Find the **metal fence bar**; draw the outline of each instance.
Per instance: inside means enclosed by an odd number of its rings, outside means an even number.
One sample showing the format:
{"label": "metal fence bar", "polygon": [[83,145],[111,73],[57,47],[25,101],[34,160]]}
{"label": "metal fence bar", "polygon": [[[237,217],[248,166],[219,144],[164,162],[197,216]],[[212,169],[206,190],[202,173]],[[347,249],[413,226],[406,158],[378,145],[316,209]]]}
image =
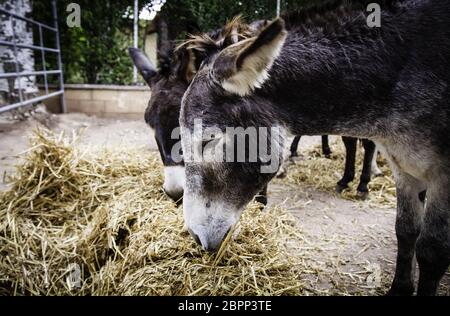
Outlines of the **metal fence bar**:
{"label": "metal fence bar", "polygon": [[[134,48],[138,48],[138,29],[139,17],[138,0],[134,0],[134,9],[133,13],[134,17],[133,26],[133,46]],[[133,67],[133,83],[137,83],[137,68],[134,64]]]}
{"label": "metal fence bar", "polygon": [[[19,102],[3,106],[0,106],[0,113],[45,100],[57,96],[61,96],[61,108],[62,112],[66,112],[66,109],[64,97],[64,86],[59,36],[59,32],[57,18],[56,1],[52,0],[51,5],[52,5],[53,21],[54,25],[53,27],[16,14],[7,10],[0,8],[0,13],[9,16],[11,24],[13,35],[12,41],[8,41],[0,40],[0,46],[7,46],[13,48],[15,65],[15,72],[4,73],[0,74],[0,79],[9,78],[17,78],[18,82]],[[41,51],[43,66],[43,71],[20,71],[18,60],[18,48],[23,48]],[[16,35],[15,20],[21,20],[38,26],[39,30],[39,46],[19,43]],[[24,97],[20,78],[27,76],[38,76],[43,74],[44,80],[45,94],[40,96],[25,100]],[[46,29],[55,32],[56,40],[56,48],[45,47],[43,40],[43,29]],[[52,52],[58,54],[57,63],[58,69],[52,70],[47,70],[46,67],[45,52]],[[52,74],[59,75],[59,90],[51,93],[49,93],[48,82],[48,75]]]}
{"label": "metal fence bar", "polygon": [[16,108],[44,100],[53,97],[60,95],[61,95],[65,92],[62,90],[58,90],[60,91],[52,92],[52,93],[37,97],[21,102],[19,102],[12,104],[0,107],[0,113],[8,111]]}
{"label": "metal fence bar", "polygon": [[[20,70],[18,62],[18,57],[17,44],[16,46],[17,41],[14,22],[14,18],[11,14],[10,19],[10,21],[13,34],[13,40],[12,44],[13,48],[15,63],[15,68],[16,72],[19,72]],[[20,102],[23,102],[23,96],[21,87],[21,83],[20,78],[18,81],[17,79],[18,85],[19,96]],[[14,84],[13,86],[13,91],[14,89]]]}
{"label": "metal fence bar", "polygon": [[34,76],[48,74],[59,74],[62,72],[59,70],[49,70],[45,71],[41,71],[25,72],[11,72],[0,74],[0,79],[15,77]]}
{"label": "metal fence bar", "polygon": [[19,43],[15,43],[15,44],[11,42],[0,40],[0,46],[8,46],[13,47],[15,46],[19,48],[24,48],[36,50],[40,50],[42,49],[46,51],[55,53],[59,53],[59,49],[53,48],[43,47],[35,45],[31,45]]}
{"label": "metal fence bar", "polygon": [[48,85],[47,78],[46,65],[45,54],[45,50],[42,48],[44,47],[43,40],[43,34],[41,25],[39,25],[39,40],[41,48],[41,54],[43,69],[44,75],[45,93],[48,94]]}
{"label": "metal fence bar", "polygon": [[0,13],[3,13],[7,15],[12,16],[17,19],[28,22],[29,23],[40,26],[54,32],[57,32],[57,29],[53,27],[47,25],[22,16],[18,15],[14,13],[1,8],[0,9]]}
{"label": "metal fence bar", "polygon": [[64,84],[62,68],[62,62],[60,50],[60,44],[59,33],[57,16],[57,12],[56,1],[52,0],[52,7],[54,23],[54,27],[56,30],[55,34],[56,38],[56,47],[59,52],[58,55],[58,68],[61,72],[59,77],[60,81],[59,79],[60,88],[63,92],[61,96],[61,109],[62,113],[66,113],[66,107],[64,93]]}

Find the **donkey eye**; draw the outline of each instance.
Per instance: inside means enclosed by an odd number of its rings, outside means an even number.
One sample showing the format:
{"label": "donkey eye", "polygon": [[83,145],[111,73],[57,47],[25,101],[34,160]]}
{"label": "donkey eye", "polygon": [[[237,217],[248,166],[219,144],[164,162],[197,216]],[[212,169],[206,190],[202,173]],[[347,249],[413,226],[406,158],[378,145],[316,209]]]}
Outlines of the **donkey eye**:
{"label": "donkey eye", "polygon": [[208,139],[202,140],[202,148],[203,148],[208,144],[215,142],[218,143],[220,139],[220,137],[215,137],[213,134],[210,139]]}
{"label": "donkey eye", "polygon": [[203,148],[208,144],[216,140],[217,139],[212,138],[214,139],[204,140],[202,142],[202,146]]}

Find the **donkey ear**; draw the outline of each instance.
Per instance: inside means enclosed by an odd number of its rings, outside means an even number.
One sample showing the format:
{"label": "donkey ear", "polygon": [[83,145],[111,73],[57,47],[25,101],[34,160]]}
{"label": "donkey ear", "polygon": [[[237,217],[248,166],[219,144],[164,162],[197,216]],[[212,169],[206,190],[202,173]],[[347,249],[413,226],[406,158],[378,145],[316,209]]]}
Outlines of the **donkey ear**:
{"label": "donkey ear", "polygon": [[151,78],[155,76],[157,72],[155,68],[146,55],[140,50],[136,48],[129,48],[128,50],[132,60],[134,64],[143,78],[147,83],[150,87],[151,82]]}
{"label": "donkey ear", "polygon": [[242,41],[224,50],[217,58],[213,67],[213,75],[217,81],[221,82],[222,86],[226,91],[243,96],[250,94],[255,88],[259,88],[268,79],[268,73],[273,64],[274,60],[278,57],[287,35],[283,19],[276,19],[261,31],[257,37]]}

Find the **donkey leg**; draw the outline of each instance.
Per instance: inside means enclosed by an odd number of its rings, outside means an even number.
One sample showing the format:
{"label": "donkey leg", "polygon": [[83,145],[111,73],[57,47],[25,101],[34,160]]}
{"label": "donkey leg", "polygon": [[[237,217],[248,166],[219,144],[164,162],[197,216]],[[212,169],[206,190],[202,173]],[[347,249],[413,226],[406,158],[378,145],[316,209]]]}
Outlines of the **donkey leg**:
{"label": "donkey leg", "polygon": [[375,145],[375,148],[374,153],[371,165],[371,172],[375,177],[382,176],[383,174],[383,173],[379,168],[377,162],[378,150]]}
{"label": "donkey leg", "polygon": [[264,205],[265,207],[267,204],[267,185],[265,185],[263,189],[256,195],[255,200],[260,203]]}
{"label": "donkey leg", "polygon": [[375,144],[371,141],[367,139],[363,139],[362,141],[364,149],[364,153],[363,166],[358,187],[357,188],[358,195],[363,199],[367,198],[368,194],[368,183],[370,182],[371,174],[371,166],[373,158],[375,151]]}
{"label": "donkey leg", "polygon": [[397,239],[397,257],[395,275],[391,288],[387,295],[412,295],[414,291],[414,283],[415,259],[414,261],[416,241],[420,232],[423,214],[423,205],[418,198],[418,194],[424,187],[423,183],[410,175],[402,173],[397,173],[396,181],[397,201],[396,233]]}
{"label": "donkey leg", "polygon": [[344,189],[348,188],[348,183],[353,181],[355,173],[355,165],[356,151],[357,139],[352,137],[347,137],[343,136],[342,139],[344,143],[346,150],[346,154],[345,167],[344,174],[341,180],[338,181],[336,191],[340,194]]}
{"label": "donkey leg", "polygon": [[291,144],[290,149],[290,157],[294,157],[298,156],[297,152],[298,146],[301,136],[295,136]]}
{"label": "donkey leg", "polygon": [[329,145],[329,142],[328,135],[322,135],[322,150],[323,154],[326,158],[330,158],[331,152]]}
{"label": "donkey leg", "polygon": [[450,264],[450,192],[449,188],[450,176],[449,174],[443,182],[445,183],[434,184],[428,188],[426,193],[427,198],[425,214],[421,231],[416,246],[417,260],[419,265],[420,277],[419,275],[418,295],[435,295],[440,281]]}

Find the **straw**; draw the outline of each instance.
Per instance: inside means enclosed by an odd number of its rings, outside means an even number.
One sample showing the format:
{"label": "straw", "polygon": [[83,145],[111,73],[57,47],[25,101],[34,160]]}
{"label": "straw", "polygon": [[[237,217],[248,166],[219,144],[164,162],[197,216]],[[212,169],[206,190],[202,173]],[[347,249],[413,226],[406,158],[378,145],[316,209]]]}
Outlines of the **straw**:
{"label": "straw", "polygon": [[77,136],[56,135],[40,128],[34,134],[23,165],[18,166],[17,175],[12,181],[11,190],[0,194],[0,286],[2,294],[25,295],[236,295],[296,295],[302,293],[299,271],[294,259],[288,255],[284,242],[288,239],[296,239],[295,219],[281,208],[272,208],[262,212],[259,205],[253,202],[243,214],[237,239],[233,241],[231,231],[217,256],[205,252],[196,244],[183,227],[182,211],[162,193],[162,168],[157,154],[125,148],[82,152],[76,146]]}
{"label": "straw", "polygon": [[[336,185],[344,173],[345,159],[345,149],[341,141],[331,143],[332,153],[329,159],[323,156],[319,145],[303,152],[301,157],[289,160],[285,163],[286,173],[286,177],[276,181],[279,183],[287,183],[302,186],[309,186],[321,191],[336,194]],[[364,151],[359,145],[356,157],[355,180],[349,184],[349,188],[344,190],[340,195],[342,198],[360,203],[362,207],[392,208],[396,208],[396,203],[395,182],[386,159],[379,154],[377,160],[378,166],[384,175],[376,177],[372,176],[368,186],[369,190],[368,198],[364,201],[362,201],[356,190],[361,172]]]}
{"label": "straw", "polygon": [[[345,250],[355,237],[350,235],[309,235],[300,229],[297,219],[281,206],[266,207],[262,212],[258,203],[251,203],[243,213],[237,227],[232,229],[216,255],[205,252],[194,241],[184,227],[182,212],[162,191],[162,166],[157,154],[134,148],[116,148],[80,150],[76,135],[55,134],[45,129],[37,129],[30,140],[30,147],[10,184],[10,190],[0,194],[0,295],[353,295],[386,293],[392,276],[390,270],[377,272],[373,264],[363,258],[366,251],[388,246],[393,242],[385,230],[376,232],[368,230],[358,238],[362,244],[360,251],[355,252],[352,259],[343,257]],[[343,164],[342,150],[335,147],[331,160],[314,156],[299,160],[289,167],[287,180],[275,180],[313,186],[332,193]],[[372,182],[369,202],[388,208],[391,204],[393,184],[384,161],[379,161],[387,179],[377,178]],[[378,255],[377,260],[392,265],[393,261]],[[448,287],[444,287],[443,293],[448,293]],[[376,283],[367,282],[375,277]]]}

